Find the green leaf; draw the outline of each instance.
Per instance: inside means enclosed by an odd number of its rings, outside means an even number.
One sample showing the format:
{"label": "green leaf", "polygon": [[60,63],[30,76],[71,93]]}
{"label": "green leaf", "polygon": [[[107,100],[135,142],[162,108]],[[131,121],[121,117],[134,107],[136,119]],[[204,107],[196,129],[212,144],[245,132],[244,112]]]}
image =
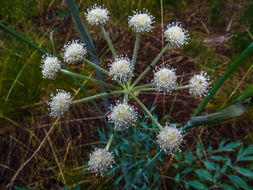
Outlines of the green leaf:
{"label": "green leaf", "polygon": [[227,175],[228,178],[234,183],[238,184],[239,185],[246,186],[247,188],[247,185],[245,181],[241,178],[235,175]]}
{"label": "green leaf", "polygon": [[198,140],[196,145],[197,149],[197,155],[200,160],[202,159],[203,153],[203,149],[199,141]]}
{"label": "green leaf", "polygon": [[206,180],[213,181],[211,174],[207,171],[202,169],[197,169],[195,170],[194,170],[196,174],[197,174],[200,179],[203,179],[204,182]]}
{"label": "green leaf", "polygon": [[179,183],[180,178],[180,174],[177,174],[175,177],[175,182],[178,183]]}
{"label": "green leaf", "polygon": [[214,155],[210,156],[210,158],[216,161],[220,161],[224,159],[222,156],[217,155]]}
{"label": "green leaf", "polygon": [[185,163],[187,163],[187,164],[191,165],[194,159],[194,156],[187,150],[185,153]]}
{"label": "green leaf", "polygon": [[188,121],[187,126],[190,127],[205,125],[221,123],[221,122],[235,118],[240,116],[244,113],[245,113],[251,104],[252,103],[246,102],[239,102],[241,103],[234,104],[223,110],[218,112],[202,116],[199,116],[193,117]]}
{"label": "green leaf", "polygon": [[243,155],[248,155],[253,154],[253,145],[250,146],[243,151]]}
{"label": "green leaf", "polygon": [[226,152],[233,151],[234,151],[235,148],[242,145],[242,143],[232,142],[231,142],[226,145],[222,147],[219,147],[218,151],[222,152],[223,151],[228,151]]}
{"label": "green leaf", "polygon": [[225,190],[236,190],[233,186],[226,184],[220,184],[221,187]]}
{"label": "green leaf", "polygon": [[193,171],[195,169],[192,167],[187,167],[187,168],[183,170],[181,174],[187,174]]}
{"label": "green leaf", "polygon": [[191,180],[193,181],[188,181],[184,182],[191,186],[197,189],[201,189],[202,190],[208,189],[206,186],[199,181],[197,180]]}
{"label": "green leaf", "polygon": [[251,171],[244,168],[238,167],[233,167],[233,169],[234,169],[240,173],[242,175],[249,178],[253,179],[253,172],[251,172]]}
{"label": "green leaf", "polygon": [[220,169],[218,165],[215,163],[207,161],[203,161],[203,163],[208,170],[215,170]]}
{"label": "green leaf", "polygon": [[242,101],[251,97],[252,99],[253,95],[253,84],[252,84],[241,94],[242,95],[235,100],[237,102]]}

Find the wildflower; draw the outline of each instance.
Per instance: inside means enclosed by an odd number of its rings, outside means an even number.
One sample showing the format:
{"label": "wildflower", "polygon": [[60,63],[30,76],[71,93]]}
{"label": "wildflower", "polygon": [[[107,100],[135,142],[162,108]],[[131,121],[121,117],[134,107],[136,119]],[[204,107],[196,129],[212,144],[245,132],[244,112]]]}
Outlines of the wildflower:
{"label": "wildflower", "polygon": [[61,63],[58,58],[50,55],[44,55],[42,58],[42,64],[41,66],[42,70],[42,74],[43,78],[48,79],[53,79],[55,78],[57,73],[60,69],[61,67]]}
{"label": "wildflower", "polygon": [[189,37],[188,31],[182,28],[181,24],[178,22],[170,24],[167,26],[167,30],[164,32],[165,40],[169,42],[171,45],[172,46],[180,47],[188,43],[187,41]]}
{"label": "wildflower", "polygon": [[64,114],[69,108],[72,102],[72,99],[70,93],[60,89],[57,89],[57,94],[54,96],[55,95],[51,94],[51,102],[47,102],[47,104],[51,107],[49,108],[50,114],[50,116],[55,117],[53,118],[59,117],[64,115]]}
{"label": "wildflower", "polygon": [[173,124],[170,125],[166,125],[163,129],[161,129],[157,137],[158,138],[157,141],[161,149],[163,149],[165,152],[170,154],[171,153],[175,150],[178,150],[183,141],[183,138],[180,130],[176,128],[177,127]]}
{"label": "wildflower", "polygon": [[88,8],[88,13],[85,13],[86,17],[87,20],[90,25],[104,25],[109,19],[109,11],[107,9],[100,6],[98,6],[95,4],[94,6],[89,9]]}
{"label": "wildflower", "polygon": [[74,41],[69,41],[68,44],[64,45],[63,51],[64,51],[63,57],[65,62],[69,64],[73,64],[83,60],[83,59],[87,53],[87,50],[84,43],[79,42],[79,40],[72,40]]}
{"label": "wildflower", "polygon": [[112,165],[114,162],[114,158],[113,154],[105,149],[103,149],[101,148],[96,150],[91,154],[87,169],[92,172],[97,174],[98,175],[100,174],[102,177],[111,167],[112,169]]}
{"label": "wildflower", "polygon": [[151,26],[154,21],[153,22],[154,17],[149,13],[148,12],[148,11],[144,9],[143,13],[140,11],[133,11],[133,14],[135,15],[129,16],[129,20],[128,23],[129,25],[135,32],[140,33],[150,32],[153,27]]}
{"label": "wildflower", "polygon": [[173,88],[177,87],[177,76],[175,72],[175,69],[171,68],[171,69],[165,66],[161,68],[158,71],[154,72],[154,79],[152,81],[153,85],[158,88],[158,91],[165,91],[169,93]]}
{"label": "wildflower", "polygon": [[133,76],[133,67],[132,62],[128,59],[130,58],[124,57],[118,57],[120,58],[115,58],[114,62],[110,64],[110,68],[109,70],[111,77],[112,75],[113,80],[119,80],[125,82],[131,77]]}
{"label": "wildflower", "polygon": [[196,75],[194,75],[191,79],[189,83],[190,83],[190,87],[189,91],[190,93],[200,97],[203,95],[204,97],[208,92],[208,88],[210,84],[209,82],[210,78],[207,74],[208,73],[206,73],[202,71],[200,74]]}
{"label": "wildflower", "polygon": [[126,129],[130,126],[131,126],[136,122],[137,118],[137,114],[134,107],[129,105],[125,103],[116,102],[116,106],[112,107],[111,105],[111,108],[112,112],[111,113],[108,117],[110,122],[114,123],[115,126],[118,131]]}

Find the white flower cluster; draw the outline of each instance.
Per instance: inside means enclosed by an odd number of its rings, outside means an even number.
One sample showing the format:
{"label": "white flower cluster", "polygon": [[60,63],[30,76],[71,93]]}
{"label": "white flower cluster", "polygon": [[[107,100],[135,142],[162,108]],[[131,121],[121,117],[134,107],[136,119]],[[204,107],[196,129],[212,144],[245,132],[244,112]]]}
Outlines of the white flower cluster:
{"label": "white flower cluster", "polygon": [[208,92],[208,88],[210,84],[209,82],[210,78],[207,74],[208,73],[206,73],[202,71],[200,74],[196,75],[194,75],[191,79],[189,83],[190,87],[189,91],[190,93],[200,97],[203,95],[204,97]]}
{"label": "white flower cluster", "polygon": [[170,125],[166,125],[163,129],[162,128],[157,136],[157,141],[160,146],[160,148],[164,150],[166,153],[171,154],[174,150],[178,150],[183,141],[183,138],[180,130],[176,128],[177,127],[173,124]]}
{"label": "white flower cluster", "polygon": [[87,54],[87,50],[84,43],[79,42],[79,40],[75,40],[68,42],[68,44],[65,44],[63,48],[64,53],[63,54],[64,61],[69,64],[74,64],[83,60],[83,59],[86,55]]}
{"label": "white flower cluster", "polygon": [[128,57],[122,57],[124,56],[116,58],[115,58],[114,62],[109,65],[110,66],[109,71],[110,75],[111,75],[113,80],[119,80],[123,82],[127,82],[129,78],[133,76],[133,66],[132,61],[130,61]]}
{"label": "white flower cluster", "polygon": [[42,74],[43,78],[48,79],[53,79],[55,78],[57,73],[60,69],[61,67],[61,63],[58,58],[50,55],[44,55],[42,58],[42,64],[41,66],[42,70]]}
{"label": "white flower cluster", "polygon": [[129,105],[125,103],[123,103],[117,102],[115,106],[111,106],[111,111],[112,111],[108,118],[111,123],[114,123],[115,127],[118,131],[126,129],[130,126],[134,125],[134,124],[137,120],[137,115],[136,111],[134,107]]}
{"label": "white flower cluster", "polygon": [[69,108],[72,102],[71,94],[68,92],[63,91],[65,90],[57,89],[57,94],[54,96],[55,95],[51,94],[51,102],[47,102],[47,103],[50,107],[49,109],[50,113],[50,117],[51,116],[56,118],[57,117],[63,116],[65,113]]}
{"label": "white flower cluster", "polygon": [[106,174],[111,167],[112,169],[112,164],[115,162],[114,159],[113,153],[109,152],[105,149],[100,149],[102,148],[95,150],[90,156],[90,160],[89,160],[87,169],[92,172],[102,176]]}
{"label": "white flower cluster", "polygon": [[163,67],[158,69],[158,71],[154,72],[154,80],[153,78],[152,82],[154,86],[154,87],[158,88],[158,91],[164,91],[169,93],[170,92],[174,89],[173,88],[177,87],[177,76],[174,68],[168,68],[167,66],[163,66]]}
{"label": "white flower cluster", "polygon": [[128,23],[129,25],[135,32],[139,33],[143,33],[150,32],[153,27],[152,28],[152,23],[154,23],[153,19],[155,18],[148,12],[145,8],[143,12],[139,11],[133,11],[133,15],[129,17]]}
{"label": "white flower cluster", "polygon": [[107,9],[100,6],[95,5],[89,9],[87,13],[85,13],[86,17],[87,20],[90,25],[104,25],[109,19],[109,11]]}
{"label": "white flower cluster", "polygon": [[167,30],[164,32],[165,40],[169,42],[171,46],[181,47],[189,42],[187,42],[187,41],[189,37],[189,33],[188,35],[187,30],[183,29],[179,22],[174,23],[170,24],[167,26]]}

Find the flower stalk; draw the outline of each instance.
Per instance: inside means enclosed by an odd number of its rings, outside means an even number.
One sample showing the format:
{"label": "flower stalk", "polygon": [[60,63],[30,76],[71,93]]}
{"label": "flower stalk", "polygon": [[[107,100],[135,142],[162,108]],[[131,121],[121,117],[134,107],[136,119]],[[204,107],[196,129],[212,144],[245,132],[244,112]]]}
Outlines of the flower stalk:
{"label": "flower stalk", "polygon": [[114,57],[117,57],[117,54],[111,40],[108,34],[103,25],[101,25],[101,29],[106,40],[112,53]]}

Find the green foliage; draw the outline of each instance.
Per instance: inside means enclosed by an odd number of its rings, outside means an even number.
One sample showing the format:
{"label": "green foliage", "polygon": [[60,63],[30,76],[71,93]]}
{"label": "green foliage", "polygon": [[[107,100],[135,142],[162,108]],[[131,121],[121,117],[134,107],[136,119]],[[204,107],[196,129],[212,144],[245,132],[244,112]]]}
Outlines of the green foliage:
{"label": "green foliage", "polygon": [[[219,145],[218,149],[214,150],[211,144],[205,152],[198,140],[196,147],[196,153],[194,154],[187,151],[184,153],[175,153],[175,156],[177,163],[173,165],[175,167],[177,175],[174,177],[176,183],[182,185],[187,189],[191,187],[195,189],[208,189],[216,187],[224,189],[252,189],[246,181],[251,181],[253,177],[253,173],[250,168],[250,164],[249,163],[253,161],[253,145],[246,148],[244,148],[242,143],[235,142],[225,143],[224,139]],[[236,158],[233,162],[229,156],[228,157],[228,153],[235,156]]]}

